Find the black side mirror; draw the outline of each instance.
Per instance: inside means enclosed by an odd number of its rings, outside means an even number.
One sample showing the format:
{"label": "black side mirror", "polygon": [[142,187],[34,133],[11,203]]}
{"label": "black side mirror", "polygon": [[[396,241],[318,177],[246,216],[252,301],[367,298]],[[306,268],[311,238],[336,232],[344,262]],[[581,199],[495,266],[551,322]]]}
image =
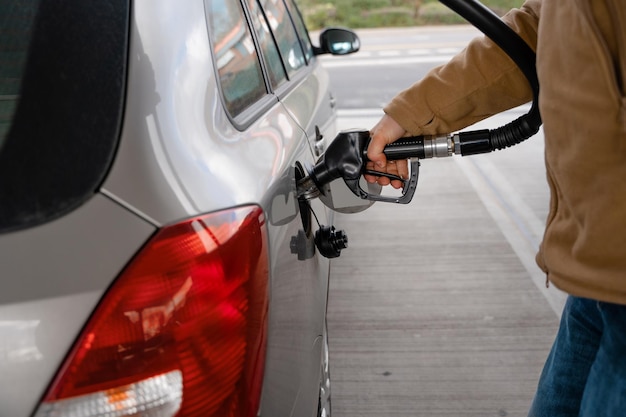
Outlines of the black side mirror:
{"label": "black side mirror", "polygon": [[349,29],[339,28],[326,28],[320,33],[319,40],[320,46],[314,48],[314,53],[317,55],[326,54],[328,53],[334,55],[344,55],[354,53],[358,51],[360,47],[360,41],[356,33]]}

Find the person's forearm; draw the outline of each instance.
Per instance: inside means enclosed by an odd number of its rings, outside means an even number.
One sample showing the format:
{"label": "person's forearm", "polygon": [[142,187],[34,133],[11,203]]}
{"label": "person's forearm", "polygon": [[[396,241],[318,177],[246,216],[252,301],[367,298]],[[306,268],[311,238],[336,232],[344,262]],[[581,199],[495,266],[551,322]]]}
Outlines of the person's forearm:
{"label": "person's forearm", "polygon": [[[385,112],[412,134],[426,134],[447,133],[458,130],[492,115],[530,101],[532,97],[532,92],[524,76],[514,63],[500,48],[487,38],[483,37],[472,40],[468,47],[446,64],[430,71],[426,77],[398,95],[384,108]],[[538,21],[541,4],[540,0],[528,0],[521,8],[511,11],[503,18],[532,48],[536,50]]]}

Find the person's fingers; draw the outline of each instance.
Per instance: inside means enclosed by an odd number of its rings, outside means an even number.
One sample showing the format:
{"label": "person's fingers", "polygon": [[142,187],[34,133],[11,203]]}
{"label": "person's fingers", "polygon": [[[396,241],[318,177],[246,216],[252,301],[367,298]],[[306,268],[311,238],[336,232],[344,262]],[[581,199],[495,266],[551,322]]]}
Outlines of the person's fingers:
{"label": "person's fingers", "polygon": [[[408,164],[406,160],[393,161],[388,161],[384,170],[378,169],[370,160],[366,165],[367,169],[398,176],[404,179],[407,179],[409,175],[408,168]],[[370,183],[377,183],[383,186],[391,184],[394,188],[398,189],[403,187],[403,182],[398,180],[391,180],[386,177],[367,174],[363,177]]]}
{"label": "person's fingers", "polygon": [[387,163],[386,157],[383,152],[385,146],[403,136],[406,132],[399,124],[388,115],[384,115],[374,127],[370,130],[371,140],[367,149],[367,158],[372,161],[378,170],[382,170],[386,167]]}
{"label": "person's fingers", "polygon": [[[408,164],[406,160],[399,160],[397,161],[389,161],[388,166],[393,166],[393,169],[388,169],[388,172],[393,173],[399,176],[404,179],[407,179],[409,176],[408,168]],[[391,183],[392,187],[398,189],[403,187],[403,181],[393,180]]]}
{"label": "person's fingers", "polygon": [[396,163],[398,162],[394,160],[390,161],[388,161],[387,164],[386,172],[393,175],[399,175],[399,171],[398,168],[400,164]]}
{"label": "person's fingers", "polygon": [[[379,177],[373,175],[365,174],[364,177],[368,183],[376,183]],[[372,161],[368,161],[365,166],[367,170],[369,170],[378,171]]]}
{"label": "person's fingers", "polygon": [[368,146],[367,151],[367,158],[372,162],[376,169],[380,170],[385,168],[387,164],[386,156],[384,155],[383,151],[385,147],[388,143],[386,137],[382,135],[378,135],[374,134]]}
{"label": "person's fingers", "polygon": [[402,161],[397,161],[396,165],[398,174],[400,176],[404,179],[407,179],[409,176],[408,161],[406,160],[400,160]]}
{"label": "person's fingers", "polygon": [[[369,174],[365,174],[364,177],[368,183],[377,183],[383,186],[390,184],[390,180],[383,176],[378,176]],[[387,173],[389,171],[386,169],[392,165],[388,164],[385,168],[380,168],[376,166],[371,160],[366,163],[366,169],[368,170],[375,171],[383,173]]]}
{"label": "person's fingers", "polygon": [[[367,159],[369,160],[366,165],[367,169],[395,175],[408,175],[408,170],[406,166],[406,162],[398,164],[396,161],[388,161],[383,152],[386,146],[406,134],[406,131],[393,119],[389,115],[384,115],[374,127],[370,131],[371,140],[368,145],[367,151]],[[368,174],[364,176],[368,182],[372,183],[376,182],[383,186],[391,184],[394,188],[398,188],[402,187],[402,182],[397,180],[391,181],[388,177]]]}

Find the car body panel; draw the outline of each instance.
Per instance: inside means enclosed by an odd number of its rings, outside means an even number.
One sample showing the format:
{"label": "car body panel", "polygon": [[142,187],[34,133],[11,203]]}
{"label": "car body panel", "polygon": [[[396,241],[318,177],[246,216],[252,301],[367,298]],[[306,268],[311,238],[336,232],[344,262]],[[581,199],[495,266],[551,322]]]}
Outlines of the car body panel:
{"label": "car body panel", "polygon": [[[329,79],[327,71],[317,62],[317,58],[314,58],[311,66],[313,70],[311,75],[303,80],[299,88],[281,98],[287,108],[295,119],[306,131],[308,140],[315,157],[319,157],[336,134],[336,119],[335,100],[329,89]],[[315,109],[315,118],[311,119],[311,108]]]}
{"label": "car body panel", "polygon": [[[103,187],[105,193],[126,207],[158,225],[169,224],[187,217],[244,204],[259,204],[267,214],[271,273],[269,334],[263,399],[272,399],[261,404],[262,415],[304,415],[315,410],[319,386],[320,338],[323,330],[328,282],[329,260],[318,255],[301,261],[291,250],[291,241],[304,229],[295,195],[295,168],[297,164],[310,165],[315,161],[304,130],[318,125],[325,131],[332,131],[335,121],[328,97],[328,76],[317,62],[302,71],[302,76],[278,99],[256,120],[243,130],[238,129],[222,107],[211,54],[202,0],[180,4],[143,0],[135,2],[132,25],[126,114],[120,147],[112,169]],[[312,206],[320,222],[328,224],[327,208],[315,201]],[[314,230],[308,230],[308,239],[312,245],[315,226]],[[296,112],[286,109],[296,106]]]}
{"label": "car body panel", "polygon": [[96,195],[84,205],[66,216],[40,226],[17,232],[0,235],[0,263],[3,269],[2,290],[0,294],[0,358],[0,393],[1,415],[18,417],[30,415],[102,294],[134,254],[155,231],[155,227],[134,215],[102,195]]}

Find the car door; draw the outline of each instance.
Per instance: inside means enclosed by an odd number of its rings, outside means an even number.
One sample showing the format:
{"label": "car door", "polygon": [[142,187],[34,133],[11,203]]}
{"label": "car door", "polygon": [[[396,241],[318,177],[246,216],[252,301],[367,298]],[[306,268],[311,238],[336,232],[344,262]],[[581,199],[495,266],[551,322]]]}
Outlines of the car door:
{"label": "car door", "polygon": [[[318,226],[312,219],[311,210],[315,210],[319,222],[327,223],[326,211],[317,202],[311,209],[307,203],[296,204],[294,188],[297,175],[303,175],[303,167],[313,164],[313,155],[305,129],[314,119],[316,90],[310,87],[312,70],[301,45],[284,0],[256,1],[211,0],[206,2],[210,31],[224,102],[234,124],[245,137],[274,134],[274,145],[272,149],[281,171],[273,173],[278,178],[264,199],[269,222],[269,238],[271,250],[270,317],[261,413],[268,416],[315,415],[317,411],[322,340],[325,318],[329,263],[315,251],[313,239]],[[247,85],[251,85],[255,70],[242,71],[237,65],[235,56],[256,49],[266,87],[277,102],[249,117],[247,113],[255,109],[245,107],[250,101],[244,94]],[[297,115],[282,100],[303,100]],[[252,37],[247,40],[245,33],[247,24],[252,28]]]}
{"label": "car door", "polygon": [[294,0],[285,0],[287,9],[295,27],[299,43],[303,52],[303,58],[308,69],[307,74],[303,79],[300,88],[281,99],[296,118],[305,131],[315,157],[321,156],[330,142],[336,135],[336,101],[330,88],[328,72],[320,64],[313,51],[313,46],[303,18]]}
{"label": "car door", "polygon": [[[286,110],[302,129],[302,141],[308,142],[314,161],[324,153],[326,142],[336,134],[336,117],[335,104],[329,89],[328,73],[322,68],[314,54],[309,36],[301,16],[295,4],[290,0],[259,0],[277,44],[283,64],[292,85],[277,88],[275,92]],[[310,320],[306,325],[306,342],[310,349],[307,355],[301,358],[301,381],[298,397],[291,415],[311,415],[311,410],[316,411],[320,386],[320,364],[323,346],[323,334],[325,330],[325,318],[328,289],[328,265],[325,259],[317,254],[318,267],[310,277],[307,283],[309,295],[312,299],[307,301],[310,312]],[[330,224],[333,220],[332,215],[318,199],[300,204],[306,240],[310,240],[321,224]],[[301,160],[302,175],[311,165],[311,161]],[[271,413],[268,415],[280,415],[280,413]]]}

